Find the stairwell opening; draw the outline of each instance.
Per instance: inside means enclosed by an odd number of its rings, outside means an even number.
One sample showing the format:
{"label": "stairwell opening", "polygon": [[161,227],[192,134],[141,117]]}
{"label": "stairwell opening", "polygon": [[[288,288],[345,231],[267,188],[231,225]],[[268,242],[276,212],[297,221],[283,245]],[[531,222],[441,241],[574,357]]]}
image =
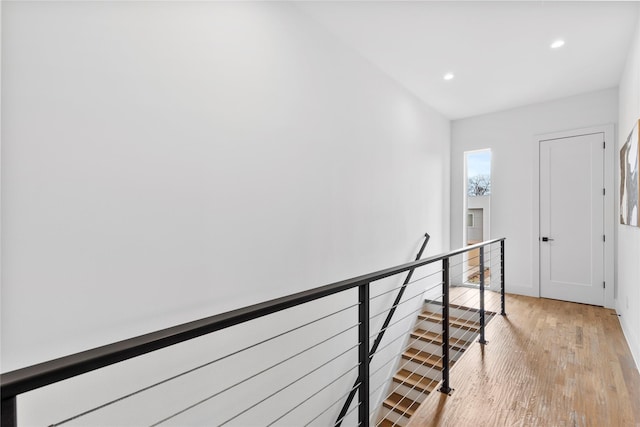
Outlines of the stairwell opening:
{"label": "stairwell opening", "polygon": [[[426,299],[412,329],[407,338],[392,378],[389,383],[385,397],[375,419],[375,425],[384,427],[405,426],[422,402],[432,393],[437,391],[441,383],[442,372],[442,350],[443,346],[442,331],[442,299]],[[449,341],[450,367],[454,367],[456,363],[470,346],[477,343],[480,329],[478,295],[477,290],[462,286],[452,286],[450,290],[451,297],[449,331],[450,336]],[[499,295],[493,292],[486,292],[492,309],[499,300]],[[487,310],[485,314],[486,324],[494,317],[498,310],[491,311]]]}

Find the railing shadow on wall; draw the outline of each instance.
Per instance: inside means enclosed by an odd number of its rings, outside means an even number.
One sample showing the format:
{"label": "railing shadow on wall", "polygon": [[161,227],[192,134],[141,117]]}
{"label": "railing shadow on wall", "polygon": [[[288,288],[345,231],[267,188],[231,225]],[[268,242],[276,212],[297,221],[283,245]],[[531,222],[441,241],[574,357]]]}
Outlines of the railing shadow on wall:
{"label": "railing shadow on wall", "polygon": [[[480,343],[485,343],[484,327],[485,321],[484,295],[486,282],[495,283],[491,288],[500,290],[500,312],[504,315],[504,270],[505,238],[499,238],[305,291],[176,326],[6,373],[1,375],[1,427],[24,425],[216,425],[376,425],[385,417],[380,407],[395,373],[404,362],[400,356],[406,348],[426,298],[441,305],[442,350],[439,356],[439,391],[450,393],[449,372],[451,361],[449,309],[454,275],[468,275],[464,268],[463,254],[479,248],[480,282],[478,291],[480,332]],[[410,275],[403,285],[397,287],[399,275],[407,271]],[[394,312],[391,320],[386,319],[389,312]]]}

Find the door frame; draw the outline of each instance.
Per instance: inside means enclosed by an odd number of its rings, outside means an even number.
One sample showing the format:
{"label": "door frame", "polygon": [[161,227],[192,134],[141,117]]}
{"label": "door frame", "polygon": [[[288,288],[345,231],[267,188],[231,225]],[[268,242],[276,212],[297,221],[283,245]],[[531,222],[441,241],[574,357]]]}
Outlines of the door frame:
{"label": "door frame", "polygon": [[603,268],[605,285],[604,308],[615,308],[615,295],[614,270],[615,266],[614,255],[615,240],[614,231],[615,205],[614,170],[614,150],[616,143],[613,124],[603,125],[558,132],[548,133],[535,135],[532,142],[533,165],[532,218],[532,234],[531,250],[533,262],[532,271],[532,282],[537,297],[541,296],[540,266],[540,142],[548,140],[602,133],[606,144],[604,151],[604,171],[603,184],[605,189],[604,204],[604,230],[605,234]]}

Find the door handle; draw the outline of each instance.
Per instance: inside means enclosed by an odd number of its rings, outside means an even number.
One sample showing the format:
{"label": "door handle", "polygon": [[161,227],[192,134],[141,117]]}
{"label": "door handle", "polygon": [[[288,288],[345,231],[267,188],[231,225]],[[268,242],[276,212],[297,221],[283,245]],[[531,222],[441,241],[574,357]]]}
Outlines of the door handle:
{"label": "door handle", "polygon": [[541,239],[543,242],[554,241],[554,239],[553,238],[545,237],[541,237]]}

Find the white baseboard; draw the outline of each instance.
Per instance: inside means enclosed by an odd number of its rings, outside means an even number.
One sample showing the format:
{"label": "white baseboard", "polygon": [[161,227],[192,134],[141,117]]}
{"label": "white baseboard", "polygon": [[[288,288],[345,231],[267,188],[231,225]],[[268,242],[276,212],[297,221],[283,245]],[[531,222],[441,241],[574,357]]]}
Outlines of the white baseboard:
{"label": "white baseboard", "polygon": [[618,316],[619,321],[624,335],[631,352],[633,358],[635,362],[636,368],[640,372],[640,343],[637,338],[628,327],[624,317]]}
{"label": "white baseboard", "polygon": [[539,297],[539,291],[537,288],[533,288],[529,286],[507,285],[505,288],[505,292],[508,293],[526,296],[535,297]]}

